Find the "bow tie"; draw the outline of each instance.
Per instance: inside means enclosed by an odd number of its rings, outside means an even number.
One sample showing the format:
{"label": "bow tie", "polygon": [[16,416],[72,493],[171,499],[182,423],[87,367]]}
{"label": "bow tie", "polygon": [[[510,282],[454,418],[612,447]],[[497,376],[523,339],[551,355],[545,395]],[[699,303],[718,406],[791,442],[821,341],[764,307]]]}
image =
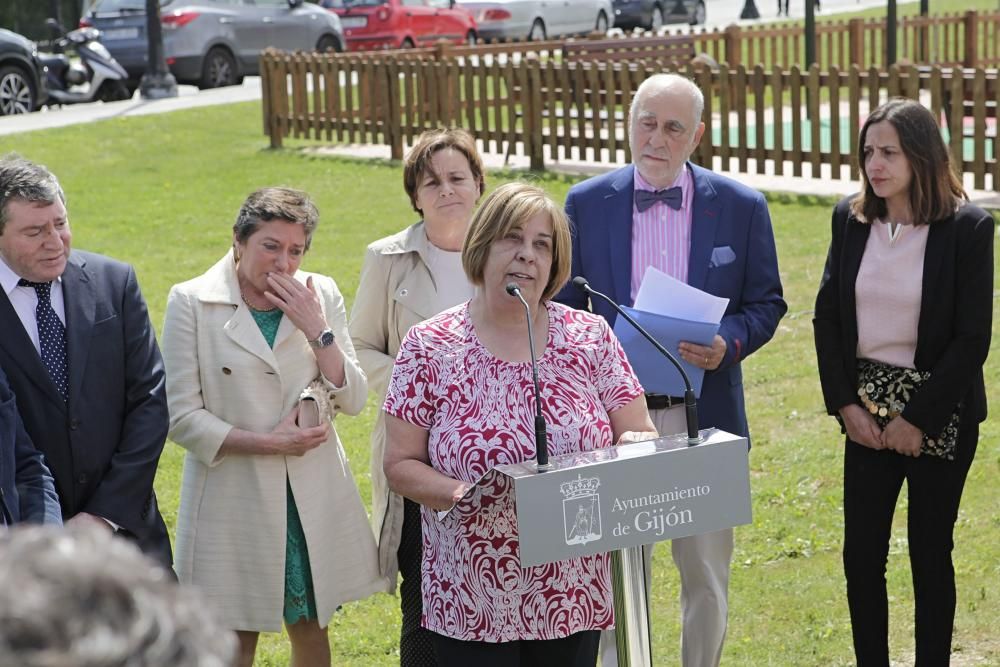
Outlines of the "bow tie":
{"label": "bow tie", "polygon": [[634,199],[636,207],[639,212],[643,212],[650,208],[658,201],[662,202],[675,210],[681,210],[683,196],[681,188],[678,185],[667,189],[655,191],[639,190],[634,190]]}

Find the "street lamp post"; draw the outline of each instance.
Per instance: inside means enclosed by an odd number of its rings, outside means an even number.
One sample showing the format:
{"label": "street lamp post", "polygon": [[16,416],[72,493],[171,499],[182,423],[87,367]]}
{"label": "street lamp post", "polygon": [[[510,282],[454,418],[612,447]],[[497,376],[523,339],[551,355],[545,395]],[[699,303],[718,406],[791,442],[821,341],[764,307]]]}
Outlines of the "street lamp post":
{"label": "street lamp post", "polygon": [[885,40],[886,50],[886,67],[890,66],[896,63],[897,49],[896,32],[897,24],[896,0],[888,0],[886,22],[886,36]]}
{"label": "street lamp post", "polygon": [[740,15],[740,19],[756,19],[760,18],[760,13],[756,6],[754,0],[745,0],[745,3]]}
{"label": "street lamp post", "polygon": [[813,0],[806,0],[805,5],[805,25],[804,29],[805,65],[807,68],[812,66],[816,61],[816,37],[815,14],[815,5]]}
{"label": "street lamp post", "polygon": [[163,46],[159,0],[146,0],[147,35],[148,53],[146,70],[140,82],[140,92],[143,99],[159,99],[177,96],[177,87],[176,80],[167,67]]}

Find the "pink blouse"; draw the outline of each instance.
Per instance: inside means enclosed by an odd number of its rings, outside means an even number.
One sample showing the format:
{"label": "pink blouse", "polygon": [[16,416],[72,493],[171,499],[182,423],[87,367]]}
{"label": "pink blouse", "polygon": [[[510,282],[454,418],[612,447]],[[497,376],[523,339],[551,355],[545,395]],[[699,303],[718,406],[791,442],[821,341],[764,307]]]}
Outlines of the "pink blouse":
{"label": "pink blouse", "polygon": [[[440,522],[433,510],[422,506],[423,550],[422,573],[423,627],[459,640],[494,642],[561,638],[585,630],[605,629],[614,626],[608,554],[601,554],[521,569],[515,510],[503,476],[495,484],[481,490],[479,512],[466,515],[456,511]],[[413,327],[402,342],[385,401],[385,412],[429,431],[428,448],[431,466],[450,477],[473,483],[494,466],[534,459],[534,395],[530,363],[510,363],[494,357],[477,339],[466,303]],[[538,362],[543,412],[547,421],[550,456],[613,446],[613,434],[608,413],[625,406],[643,391],[619,343],[602,317],[548,302],[549,336]]]}

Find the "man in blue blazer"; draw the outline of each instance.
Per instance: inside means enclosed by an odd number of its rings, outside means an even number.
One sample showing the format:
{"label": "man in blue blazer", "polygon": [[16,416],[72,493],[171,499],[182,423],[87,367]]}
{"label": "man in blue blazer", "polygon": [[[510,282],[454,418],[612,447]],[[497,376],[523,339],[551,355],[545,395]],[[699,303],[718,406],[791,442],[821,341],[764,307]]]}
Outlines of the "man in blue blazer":
{"label": "man in blue blazer", "polygon": [[17,398],[20,416],[33,443],[42,452],[51,471],[66,523],[89,523],[134,541],[142,550],[169,568],[172,561],[168,535],[153,492],[153,480],[168,428],[164,369],[147,310],[132,267],[107,257],[71,249],[71,232],[63,193],[55,176],[44,167],[10,154],[0,159],[0,288],[0,363]]}
{"label": "man in blue blazer", "polygon": [[35,449],[25,430],[17,409],[16,401],[5,374],[0,368],[0,525],[10,525],[21,522],[61,525],[62,521],[59,501],[52,478],[40,452]]}
{"label": "man in blue blazer", "polygon": [[[619,304],[632,305],[646,267],[654,266],[689,285],[730,300],[716,337],[710,347],[683,341],[677,351],[688,362],[706,370],[698,406],[701,427],[716,427],[743,436],[749,436],[743,393],[741,361],[769,341],[787,308],[782,296],[773,232],[766,202],[760,192],[687,162],[705,130],[701,119],[704,103],[701,91],[687,79],[673,74],[657,74],[644,81],[637,91],[630,111],[629,135],[633,164],[575,185],[567,196],[566,211],[573,224],[573,276],[584,276],[595,290],[608,294]],[[728,581],[733,545],[732,529],[673,540],[671,549],[681,577],[682,637],[682,662],[685,667],[713,667],[719,664],[726,631]],[[684,432],[684,410],[680,398],[647,394],[647,405],[660,434]],[[613,324],[617,313],[600,299],[592,303],[571,284],[555,298],[571,306],[592,309]],[[613,651],[604,651],[604,665],[614,664]],[[664,373],[670,368],[664,359]]]}

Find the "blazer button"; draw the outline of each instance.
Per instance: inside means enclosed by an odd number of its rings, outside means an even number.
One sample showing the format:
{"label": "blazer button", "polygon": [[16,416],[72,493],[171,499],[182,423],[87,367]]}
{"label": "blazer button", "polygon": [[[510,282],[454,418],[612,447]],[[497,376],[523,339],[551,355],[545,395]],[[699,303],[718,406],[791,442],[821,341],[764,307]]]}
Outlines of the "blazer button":
{"label": "blazer button", "polygon": [[78,484],[83,485],[87,483],[88,482],[88,478],[87,474],[83,473],[82,473],[78,476],[77,480]]}
{"label": "blazer button", "polygon": [[70,420],[69,425],[70,430],[78,430],[80,423],[78,419],[74,418]]}
{"label": "blazer button", "polygon": [[230,375],[232,374],[232,370],[230,368],[226,367],[222,367],[222,373],[225,375]]}

